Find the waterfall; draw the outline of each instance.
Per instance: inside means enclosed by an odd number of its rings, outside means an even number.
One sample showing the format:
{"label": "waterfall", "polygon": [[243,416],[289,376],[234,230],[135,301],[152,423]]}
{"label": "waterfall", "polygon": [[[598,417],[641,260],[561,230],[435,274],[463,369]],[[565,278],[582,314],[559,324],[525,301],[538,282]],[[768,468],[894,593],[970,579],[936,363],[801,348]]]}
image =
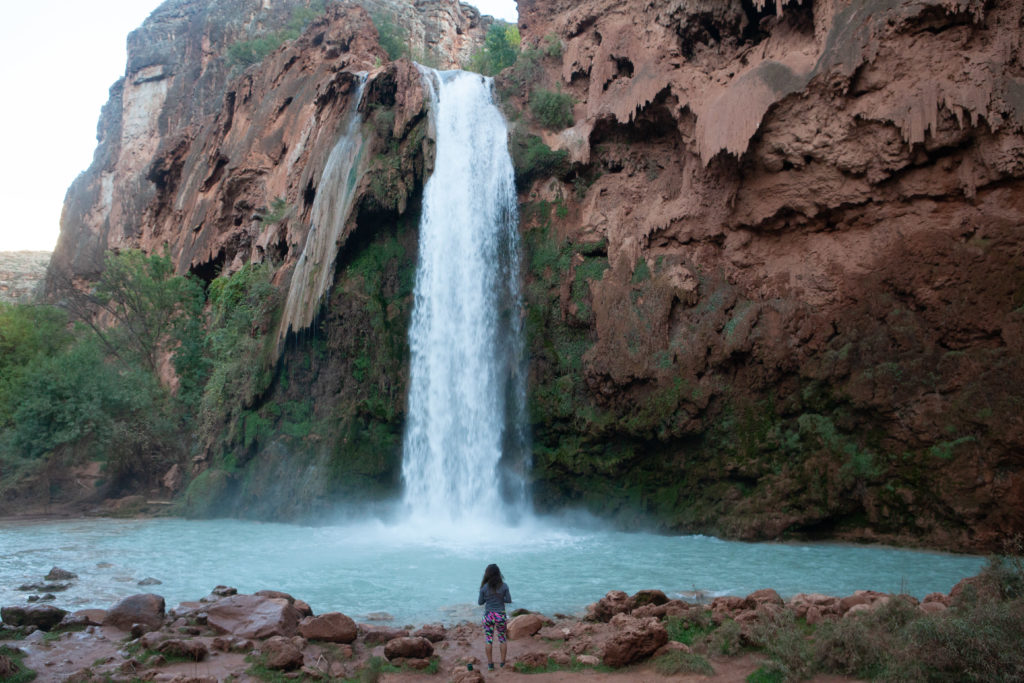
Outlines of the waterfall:
{"label": "waterfall", "polygon": [[359,110],[368,75],[363,71],[347,118],[342,124],[342,134],[332,149],[321,176],[311,210],[311,226],[302,252],[294,268],[278,332],[279,351],[289,331],[297,332],[307,328],[311,325],[322,298],[332,283],[338,251],[353,202],[355,189],[363,170],[362,163],[366,141],[361,132],[362,117]]}
{"label": "waterfall", "polygon": [[411,372],[403,461],[406,507],[414,517],[436,521],[484,520],[505,521],[521,512],[525,499],[524,469],[529,455],[526,429],[524,361],[520,309],[516,192],[504,118],[491,98],[492,81],[477,74],[457,71],[441,72],[423,69],[425,82],[433,100],[433,121],[437,132],[435,169],[425,186],[412,319],[410,328]]}

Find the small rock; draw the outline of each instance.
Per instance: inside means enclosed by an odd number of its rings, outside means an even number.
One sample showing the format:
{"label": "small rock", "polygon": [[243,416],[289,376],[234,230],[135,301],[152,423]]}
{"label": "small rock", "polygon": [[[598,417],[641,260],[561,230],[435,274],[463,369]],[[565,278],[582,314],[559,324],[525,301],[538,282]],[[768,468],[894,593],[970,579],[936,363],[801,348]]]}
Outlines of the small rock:
{"label": "small rock", "polygon": [[44,578],[47,581],[64,581],[78,578],[77,574],[54,566]]}
{"label": "small rock", "polygon": [[515,640],[531,636],[538,632],[544,625],[544,620],[540,615],[531,613],[518,616],[511,620],[508,625],[508,636],[510,640]]}
{"label": "small rock", "polygon": [[585,666],[596,666],[600,664],[600,660],[597,656],[585,654],[581,654],[576,657],[577,662]]}
{"label": "small rock", "polygon": [[162,581],[152,577],[148,577],[141,580],[136,584],[140,586],[161,585]]}

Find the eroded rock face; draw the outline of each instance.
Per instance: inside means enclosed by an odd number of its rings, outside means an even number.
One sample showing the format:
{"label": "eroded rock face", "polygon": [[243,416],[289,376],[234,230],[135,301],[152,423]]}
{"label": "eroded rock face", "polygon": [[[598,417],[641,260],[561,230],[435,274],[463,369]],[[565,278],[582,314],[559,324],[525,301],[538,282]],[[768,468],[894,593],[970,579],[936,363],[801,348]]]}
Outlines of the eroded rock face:
{"label": "eroded rock face", "polygon": [[1024,529],[1024,429],[1013,387],[1023,381],[1024,299],[1019,261],[1024,167],[1024,81],[1019,80],[1022,6],[1013,2],[669,2],[519,3],[524,45],[562,45],[539,59],[540,71],[526,84],[509,72],[501,80],[526,113],[540,88],[574,97],[574,124],[554,131],[527,114],[519,121],[519,136],[534,134],[566,157],[523,191],[524,240],[527,252],[536,450],[537,500],[546,508],[577,500],[628,523],[651,512],[670,529],[700,530],[748,539],[804,534],[916,542],[963,549],[995,548],[1003,531]]}

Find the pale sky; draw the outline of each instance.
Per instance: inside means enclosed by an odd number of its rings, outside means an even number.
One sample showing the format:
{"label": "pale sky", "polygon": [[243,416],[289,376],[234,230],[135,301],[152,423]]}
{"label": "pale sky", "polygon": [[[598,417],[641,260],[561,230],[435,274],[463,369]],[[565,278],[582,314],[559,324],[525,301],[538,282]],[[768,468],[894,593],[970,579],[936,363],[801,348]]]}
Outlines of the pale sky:
{"label": "pale sky", "polygon": [[[109,88],[125,71],[127,34],[139,26],[162,0],[16,0],[7,4],[0,27],[0,134],[4,143],[0,173],[0,251],[33,250],[53,250],[58,236],[60,215],[65,194],[74,178],[90,165],[96,145],[96,129],[102,105],[107,101]],[[478,0],[472,3],[483,13],[514,22],[518,19],[515,0]]]}

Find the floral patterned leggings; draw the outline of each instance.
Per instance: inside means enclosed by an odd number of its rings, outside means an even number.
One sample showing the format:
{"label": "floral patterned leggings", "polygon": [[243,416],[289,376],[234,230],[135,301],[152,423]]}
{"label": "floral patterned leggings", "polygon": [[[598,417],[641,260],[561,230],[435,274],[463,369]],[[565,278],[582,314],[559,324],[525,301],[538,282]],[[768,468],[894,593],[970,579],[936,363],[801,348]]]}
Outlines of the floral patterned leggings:
{"label": "floral patterned leggings", "polygon": [[483,621],[483,625],[486,643],[492,644],[495,631],[497,632],[499,643],[506,643],[506,615],[501,612],[491,611],[484,614]]}

